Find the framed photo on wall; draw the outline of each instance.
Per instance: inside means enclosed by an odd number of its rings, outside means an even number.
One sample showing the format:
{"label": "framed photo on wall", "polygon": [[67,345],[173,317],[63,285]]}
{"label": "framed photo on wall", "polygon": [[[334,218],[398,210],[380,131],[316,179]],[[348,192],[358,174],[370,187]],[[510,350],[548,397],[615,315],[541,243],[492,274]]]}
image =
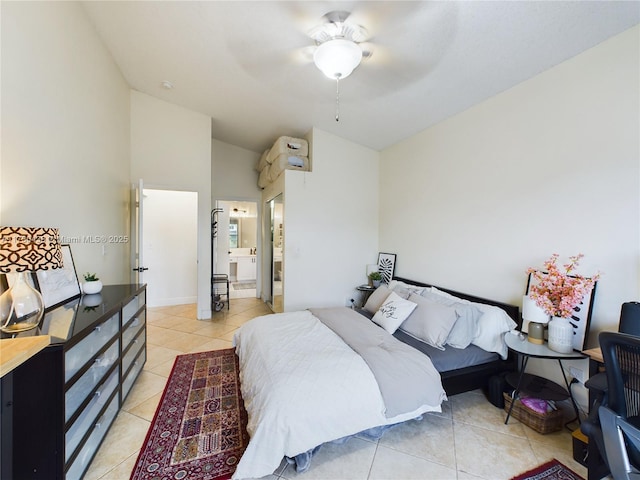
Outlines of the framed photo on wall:
{"label": "framed photo on wall", "polygon": [[[596,281],[590,294],[584,297],[580,303],[575,308],[569,320],[573,328],[573,349],[580,351],[585,350],[589,331],[597,283]],[[525,295],[528,295],[532,282],[538,282],[530,272],[528,277]],[[523,330],[526,328],[523,323]]]}
{"label": "framed photo on wall", "polygon": [[396,254],[386,253],[380,252],[378,258],[378,271],[381,273],[383,282],[388,284],[392,280],[394,275],[396,258]]}
{"label": "framed photo on wall", "polygon": [[37,288],[41,291],[46,311],[81,295],[81,291],[74,264],[70,246],[66,244],[61,245],[63,260],[63,267],[58,269],[42,271],[36,271]]}

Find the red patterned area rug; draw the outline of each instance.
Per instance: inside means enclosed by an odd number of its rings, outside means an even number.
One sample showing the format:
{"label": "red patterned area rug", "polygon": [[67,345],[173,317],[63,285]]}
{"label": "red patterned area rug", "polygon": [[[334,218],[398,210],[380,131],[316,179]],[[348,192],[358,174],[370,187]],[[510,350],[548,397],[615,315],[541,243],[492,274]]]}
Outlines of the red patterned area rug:
{"label": "red patterned area rug", "polygon": [[174,479],[188,479],[209,480],[230,478],[249,441],[249,436],[246,430],[247,417],[240,391],[238,358],[233,348],[178,356],[131,476],[131,480]]}
{"label": "red patterned area rug", "polygon": [[512,478],[511,480],[583,480],[585,479],[555,459],[550,461],[531,470]]}

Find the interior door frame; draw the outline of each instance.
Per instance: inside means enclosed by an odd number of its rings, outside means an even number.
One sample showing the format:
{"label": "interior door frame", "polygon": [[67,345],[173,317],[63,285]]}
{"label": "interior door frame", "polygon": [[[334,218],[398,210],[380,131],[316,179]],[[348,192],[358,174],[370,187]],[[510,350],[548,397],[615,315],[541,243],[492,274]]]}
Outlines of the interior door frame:
{"label": "interior door frame", "polygon": [[[256,245],[257,249],[256,256],[256,298],[263,298],[263,287],[264,283],[262,280],[262,262],[263,254],[261,246],[263,245],[263,232],[260,226],[262,223],[263,215],[260,198],[250,197],[222,197],[213,199],[214,208],[222,207],[222,202],[226,203],[233,202],[250,202],[256,204]],[[212,263],[215,273],[221,273],[220,269],[217,262],[223,261],[219,255]],[[224,211],[224,217],[229,218],[229,212]],[[226,257],[227,265],[229,256],[227,253]],[[216,250],[220,251],[220,247],[216,246]]]}
{"label": "interior door frame", "polygon": [[142,247],[143,235],[143,197],[144,183],[143,179],[139,179],[137,183],[133,183],[131,189],[130,231],[131,246],[130,247],[131,282],[135,284],[139,284],[143,283],[143,275],[139,268],[143,268],[143,251]]}

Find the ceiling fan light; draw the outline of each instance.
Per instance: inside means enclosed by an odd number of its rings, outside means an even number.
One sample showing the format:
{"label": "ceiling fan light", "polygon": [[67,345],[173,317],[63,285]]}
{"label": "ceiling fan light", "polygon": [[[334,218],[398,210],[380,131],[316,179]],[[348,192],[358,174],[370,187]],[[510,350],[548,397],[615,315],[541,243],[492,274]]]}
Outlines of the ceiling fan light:
{"label": "ceiling fan light", "polygon": [[329,79],[345,79],[360,64],[362,57],[362,50],[355,42],[343,39],[333,39],[320,44],[317,48],[314,54],[314,63]]}

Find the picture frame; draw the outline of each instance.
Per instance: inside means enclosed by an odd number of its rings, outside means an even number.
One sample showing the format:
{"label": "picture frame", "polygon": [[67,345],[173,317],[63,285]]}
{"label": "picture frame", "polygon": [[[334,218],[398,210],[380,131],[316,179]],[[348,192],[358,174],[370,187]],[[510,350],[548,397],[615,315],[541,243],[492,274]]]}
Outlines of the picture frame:
{"label": "picture frame", "polygon": [[394,276],[396,259],[396,254],[380,252],[378,256],[378,272],[380,272],[382,276],[382,281],[387,284],[390,283]]}
{"label": "picture frame", "polygon": [[[583,351],[586,347],[590,326],[597,285],[596,280],[590,294],[584,297],[581,302],[574,308],[574,312],[569,320],[574,330],[573,341],[573,350]],[[528,296],[531,285],[536,280],[532,273],[529,272],[525,293]],[[544,276],[547,272],[542,272]],[[523,330],[525,328],[523,324]]]}
{"label": "picture frame", "polygon": [[63,267],[58,269],[49,270],[36,272],[36,286],[42,295],[46,312],[70,300],[81,296],[80,286],[76,272],[70,245],[64,243],[61,247],[63,260]]}

